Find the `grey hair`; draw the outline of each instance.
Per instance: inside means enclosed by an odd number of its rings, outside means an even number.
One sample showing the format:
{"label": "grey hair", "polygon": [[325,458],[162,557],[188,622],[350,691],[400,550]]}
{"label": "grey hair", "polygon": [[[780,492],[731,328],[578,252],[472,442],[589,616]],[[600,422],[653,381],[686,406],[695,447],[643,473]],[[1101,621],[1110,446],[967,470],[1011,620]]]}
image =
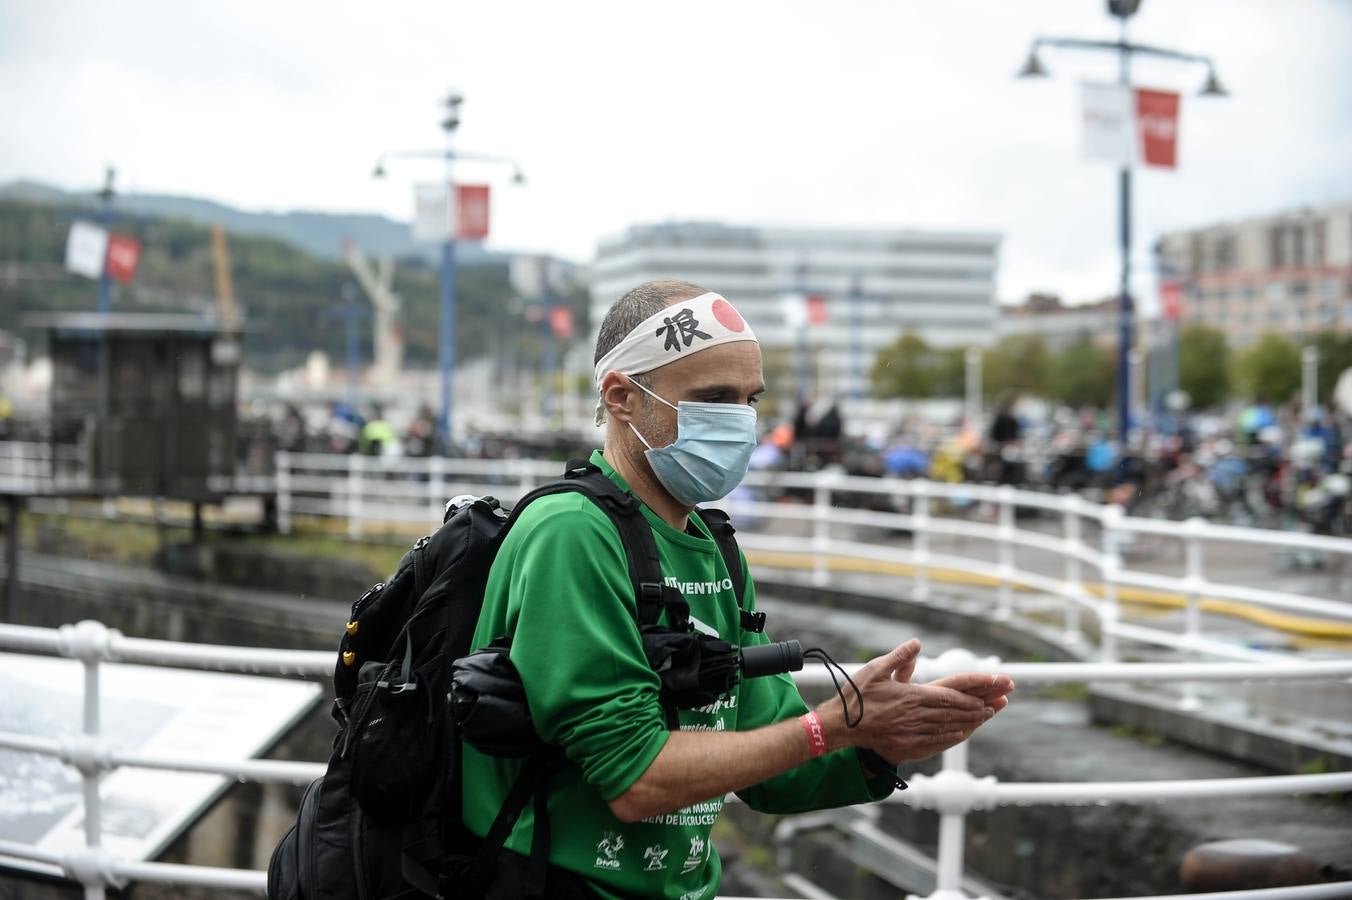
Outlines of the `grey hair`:
{"label": "grey hair", "polygon": [[[627,292],[612,304],[601,323],[596,342],[593,364],[598,362],[646,319],[672,304],[706,294],[706,289],[688,281],[676,280],[657,280],[643,283]],[[651,381],[643,373],[628,376],[643,387],[651,388]],[[604,407],[598,402],[596,420],[598,425],[604,421]]]}
{"label": "grey hair", "polygon": [[688,300],[706,293],[706,289],[690,282],[678,280],[658,280],[641,284],[624,294],[610,307],[601,324],[597,338],[593,363],[597,363],[643,321],[668,306],[684,300]]}

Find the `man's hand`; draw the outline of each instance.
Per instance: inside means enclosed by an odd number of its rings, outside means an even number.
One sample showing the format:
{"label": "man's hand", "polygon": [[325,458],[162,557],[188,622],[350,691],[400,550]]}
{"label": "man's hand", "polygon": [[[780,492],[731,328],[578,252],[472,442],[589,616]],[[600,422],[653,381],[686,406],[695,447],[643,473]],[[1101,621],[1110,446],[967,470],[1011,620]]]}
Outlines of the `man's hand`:
{"label": "man's hand", "polygon": [[864,699],[864,719],[854,728],[847,727],[838,698],[830,700],[816,708],[826,730],[829,745],[833,748],[854,746],[870,748],[891,763],[928,758],[962,741],[1008,703],[1007,695],[1014,687],[1008,676],[985,673],[962,673],[919,685],[909,683],[922,645],[914,639],[867,663],[852,676]]}

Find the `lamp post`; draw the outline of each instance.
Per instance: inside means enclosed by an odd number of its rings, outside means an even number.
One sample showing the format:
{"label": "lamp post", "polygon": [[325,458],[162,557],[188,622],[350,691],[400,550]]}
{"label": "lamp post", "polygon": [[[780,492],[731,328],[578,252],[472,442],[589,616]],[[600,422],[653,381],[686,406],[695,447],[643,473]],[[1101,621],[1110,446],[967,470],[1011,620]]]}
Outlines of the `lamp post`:
{"label": "lamp post", "polygon": [[[449,446],[453,433],[453,375],[455,363],[456,247],[455,215],[447,216],[447,228],[441,244],[441,261],[439,303],[438,351],[441,397],[438,428],[441,439]],[[462,160],[506,164],[514,167],[513,184],[524,184],[524,176],[515,161],[505,157],[458,151],[453,146],[454,135],[460,123],[460,110],[464,97],[453,89],[443,101],[444,112],[440,126],[445,134],[445,149],[438,151],[393,151],[382,154],[375,166],[373,177],[384,178],[386,162],[396,159],[440,159],[444,165],[448,210],[453,212],[456,199],[453,177],[455,162]]]}
{"label": "lamp post", "polygon": [[[105,233],[109,234],[111,219],[112,203],[115,193],[113,186],[115,175],[115,169],[111,166],[107,166],[105,173],[105,181],[104,186],[97,194],[100,200],[99,222]],[[110,278],[105,251],[105,258],[102,263],[98,288],[98,312],[105,315],[110,312]]]}
{"label": "lamp post", "polygon": [[[1199,96],[1223,97],[1228,95],[1216,76],[1214,63],[1209,57],[1128,42],[1126,32],[1128,19],[1138,11],[1141,0],[1107,0],[1108,13],[1119,20],[1119,36],[1117,41],[1038,37],[1034,40],[1023,68],[1018,74],[1019,78],[1044,77],[1049,73],[1038,54],[1044,48],[1113,52],[1118,56],[1118,83],[1129,90],[1131,83],[1131,60],[1137,55],[1196,65],[1206,65],[1208,75]],[[1132,237],[1131,230],[1132,167],[1129,161],[1119,171],[1119,245],[1121,257],[1119,284],[1119,332],[1117,378],[1117,397],[1119,437],[1125,448],[1131,428],[1131,352],[1134,346],[1134,313],[1130,290]]]}

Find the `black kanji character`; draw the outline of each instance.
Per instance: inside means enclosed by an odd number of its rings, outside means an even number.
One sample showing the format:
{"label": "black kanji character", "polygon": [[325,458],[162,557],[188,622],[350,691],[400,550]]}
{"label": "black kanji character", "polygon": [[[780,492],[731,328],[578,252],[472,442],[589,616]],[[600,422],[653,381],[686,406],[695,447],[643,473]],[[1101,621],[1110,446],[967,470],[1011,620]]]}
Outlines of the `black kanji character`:
{"label": "black kanji character", "polygon": [[682,343],[688,348],[695,337],[707,340],[712,336],[697,329],[700,323],[694,316],[692,310],[687,308],[680,311],[676,315],[664,318],[664,324],[655,331],[655,336],[660,336],[665,332],[666,338],[663,350],[670,350],[674,349],[680,352],[682,348]]}

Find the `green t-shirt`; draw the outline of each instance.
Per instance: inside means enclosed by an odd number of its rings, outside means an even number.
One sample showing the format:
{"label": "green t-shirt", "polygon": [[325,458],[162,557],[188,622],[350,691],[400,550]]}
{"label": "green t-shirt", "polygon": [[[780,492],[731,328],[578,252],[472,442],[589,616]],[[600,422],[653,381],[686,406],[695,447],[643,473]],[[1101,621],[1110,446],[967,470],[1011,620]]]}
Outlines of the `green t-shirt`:
{"label": "green t-shirt", "polygon": [[[717,894],[722,864],[710,840],[711,828],[725,801],[722,796],[630,825],[618,821],[607,804],[630,788],[657,756],[667,739],[658,678],[646,661],[637,627],[636,603],[619,532],[605,513],[580,492],[546,496],[531,504],[510,531],[493,563],[474,640],[476,649],[505,634],[513,635],[511,656],[525,686],[535,727],[544,740],[562,746],[572,764],[554,778],[549,798],[552,863],[583,876],[602,897],[701,900]],[[676,531],[644,505],[642,511],[653,530],[665,580],[683,592],[694,620],[735,645],[765,643],[769,638],[741,630],[739,608],[724,560],[702,521],[692,514],[687,532]],[[770,813],[791,813],[880,799],[892,791],[885,779],[867,781],[853,753],[832,753],[737,793],[753,808]],[[749,730],[803,714],[807,709],[789,675],[744,680],[726,700],[680,714],[681,730]],[[522,763],[490,757],[464,748],[464,821],[477,835],[485,835]],[[506,844],[513,851],[528,856],[534,817],[528,806]],[[628,487],[597,450],[590,459],[626,491]],[[754,609],[754,587],[748,577],[744,606]]]}

